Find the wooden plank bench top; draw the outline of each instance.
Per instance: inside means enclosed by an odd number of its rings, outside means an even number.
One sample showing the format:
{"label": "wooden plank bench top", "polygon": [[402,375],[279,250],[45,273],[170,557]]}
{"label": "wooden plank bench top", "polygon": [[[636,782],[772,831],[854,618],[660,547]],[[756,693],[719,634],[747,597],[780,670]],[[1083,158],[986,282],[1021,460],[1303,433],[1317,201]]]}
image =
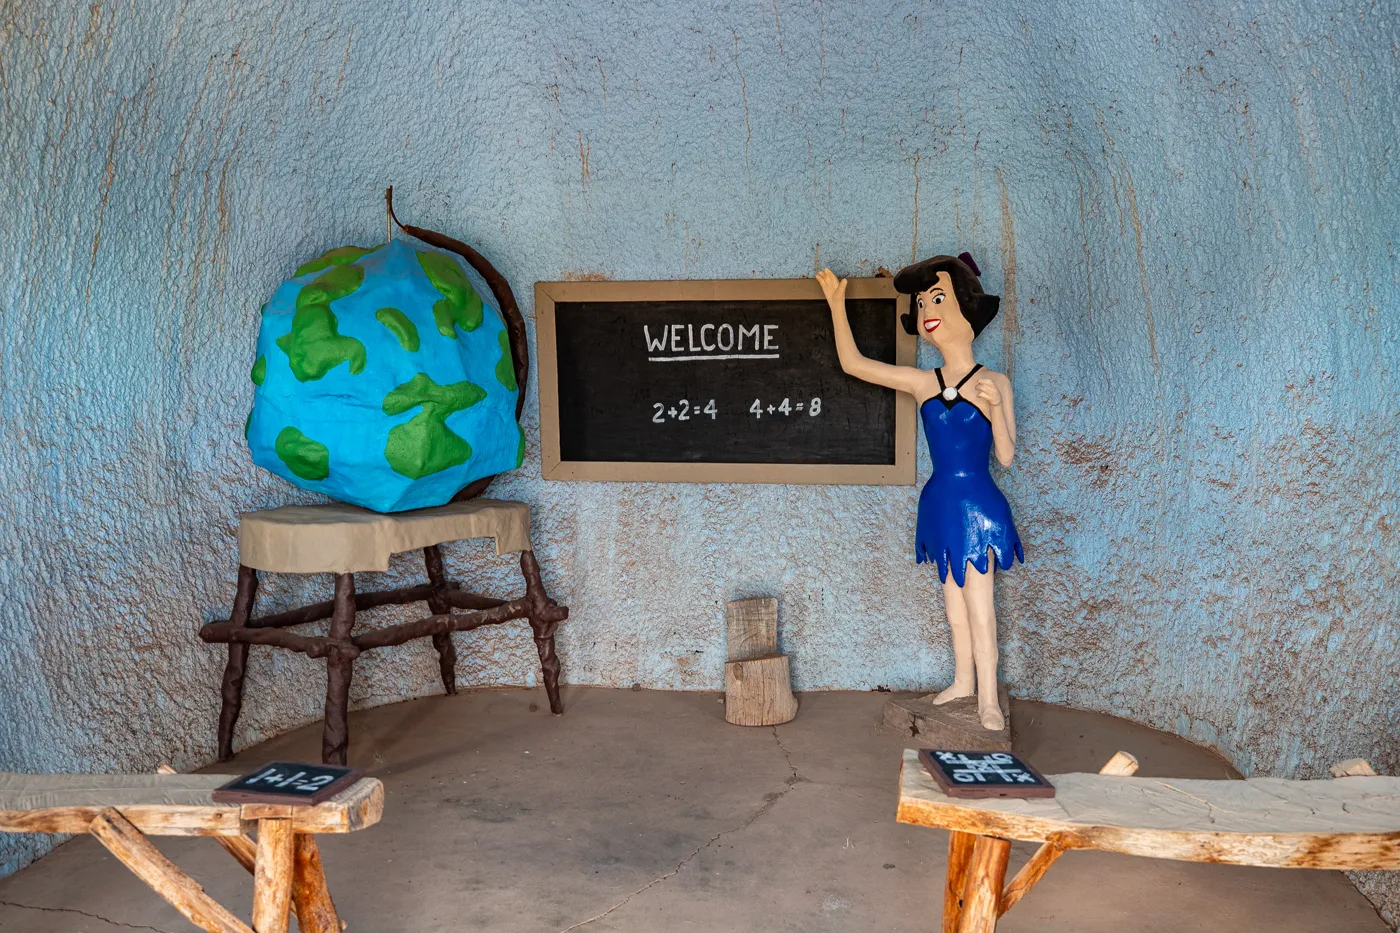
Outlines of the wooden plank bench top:
{"label": "wooden plank bench top", "polygon": [[1093,849],[1147,857],[1272,867],[1339,869],[1400,869],[1400,778],[1383,776],[1302,781],[1262,778],[1235,781],[1133,777],[1078,773],[1049,775],[1057,796],[1043,799],[955,799],[945,796],[911,749],[906,749],[902,765],[898,821],[983,836],[1050,843],[1063,849]]}
{"label": "wooden plank bench top", "polygon": [[0,772],[0,833],[84,833],[104,810],[114,808],[146,835],[195,835],[238,836],[247,830],[246,820],[279,817],[290,819],[295,833],[348,833],[374,825],[382,816],[385,789],[378,779],[364,778],[317,806],[298,806],[214,803],[211,791],[234,779],[234,775],[175,774],[135,775],[71,774],[17,774]]}

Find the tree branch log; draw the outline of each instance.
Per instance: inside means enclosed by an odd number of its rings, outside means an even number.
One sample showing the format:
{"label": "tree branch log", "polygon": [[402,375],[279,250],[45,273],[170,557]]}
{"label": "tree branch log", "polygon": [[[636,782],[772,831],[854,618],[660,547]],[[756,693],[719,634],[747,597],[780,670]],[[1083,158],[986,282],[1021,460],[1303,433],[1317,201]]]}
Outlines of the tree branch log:
{"label": "tree branch log", "polygon": [[434,615],[415,621],[368,631],[351,639],[351,643],[360,650],[365,650],[401,644],[414,638],[459,631],[468,631],[487,625],[497,624],[525,617],[529,614],[529,607],[525,599],[516,599],[489,610],[462,614],[448,614]]}
{"label": "tree branch log", "polygon": [[194,879],[164,857],[147,838],[116,809],[108,808],[100,813],[89,826],[89,831],[123,864],[192,923],[208,933],[254,933],[249,927],[206,893]]}
{"label": "tree branch log", "polygon": [[341,933],[342,926],[329,892],[318,847],[313,836],[299,833],[295,837],[295,864],[292,894],[293,909],[298,919],[301,933]]}
{"label": "tree branch log", "polygon": [[256,933],[288,933],[292,883],[294,871],[294,846],[295,836],[290,819],[263,819],[258,821],[258,836],[254,874],[253,927]]}

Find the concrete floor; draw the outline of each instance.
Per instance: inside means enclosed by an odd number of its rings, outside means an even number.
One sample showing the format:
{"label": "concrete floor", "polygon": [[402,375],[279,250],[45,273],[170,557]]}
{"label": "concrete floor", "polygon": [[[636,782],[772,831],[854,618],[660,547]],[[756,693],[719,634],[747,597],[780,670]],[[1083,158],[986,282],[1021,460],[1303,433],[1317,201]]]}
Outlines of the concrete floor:
{"label": "concrete floor", "polygon": [[[797,720],[775,729],[727,726],[716,694],[565,688],[566,716],[550,717],[541,691],[501,690],[417,700],[352,715],[352,761],[384,780],[388,792],[384,822],[361,834],[320,838],[333,894],[351,933],[687,931],[931,931],[939,929],[946,834],[893,822],[902,738],[877,726],[886,694],[806,693]],[[1071,853],[1001,922],[1002,931],[1215,931],[1346,931],[1386,933],[1388,926],[1340,874],[1165,862],[1095,853]],[[9,933],[111,933],[122,930],[182,931],[192,929],[88,837],[79,837],[0,885],[0,928]],[[1017,749],[1044,771],[1095,770],[1119,747],[1138,755],[1144,776],[1232,777],[1229,764],[1181,740],[1108,717],[1016,701]],[[161,849],[246,918],[252,880],[209,839],[162,839]],[[317,723],[244,752],[222,771],[237,772],[274,758],[318,760],[321,727]],[[1012,871],[1035,847],[1016,844]]]}

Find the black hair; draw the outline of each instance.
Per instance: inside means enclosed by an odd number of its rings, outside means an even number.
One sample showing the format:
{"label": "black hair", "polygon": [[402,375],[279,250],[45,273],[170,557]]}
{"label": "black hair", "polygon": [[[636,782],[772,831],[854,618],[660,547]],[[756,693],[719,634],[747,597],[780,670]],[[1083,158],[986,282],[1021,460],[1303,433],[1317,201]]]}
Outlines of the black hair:
{"label": "black hair", "polygon": [[[993,320],[999,308],[1000,297],[984,293],[979,280],[980,270],[969,253],[963,252],[959,256],[937,255],[901,269],[894,277],[894,286],[899,293],[914,295],[932,287],[937,283],[939,271],[949,275],[961,313],[971,326],[975,337]],[[901,322],[907,333],[917,334],[917,312],[913,307],[901,316]]]}

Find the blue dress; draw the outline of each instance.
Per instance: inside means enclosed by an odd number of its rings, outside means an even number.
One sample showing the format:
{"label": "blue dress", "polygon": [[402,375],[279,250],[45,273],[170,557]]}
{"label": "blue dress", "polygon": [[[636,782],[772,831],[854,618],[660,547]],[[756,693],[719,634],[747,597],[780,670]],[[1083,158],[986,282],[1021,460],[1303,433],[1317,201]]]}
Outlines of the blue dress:
{"label": "blue dress", "polygon": [[[1001,569],[1009,569],[1016,559],[1024,560],[1021,543],[1007,501],[990,474],[989,459],[993,441],[991,422],[973,403],[958,394],[950,401],[940,394],[923,402],[920,412],[933,464],[933,473],[920,494],[916,535],[916,562],[937,561],[941,580],[946,582],[950,566],[957,586],[964,586],[968,561],[981,573],[988,572],[988,548],[995,552]],[[979,363],[954,389],[960,389],[981,367]],[[937,374],[941,388],[944,384],[940,369]]]}

